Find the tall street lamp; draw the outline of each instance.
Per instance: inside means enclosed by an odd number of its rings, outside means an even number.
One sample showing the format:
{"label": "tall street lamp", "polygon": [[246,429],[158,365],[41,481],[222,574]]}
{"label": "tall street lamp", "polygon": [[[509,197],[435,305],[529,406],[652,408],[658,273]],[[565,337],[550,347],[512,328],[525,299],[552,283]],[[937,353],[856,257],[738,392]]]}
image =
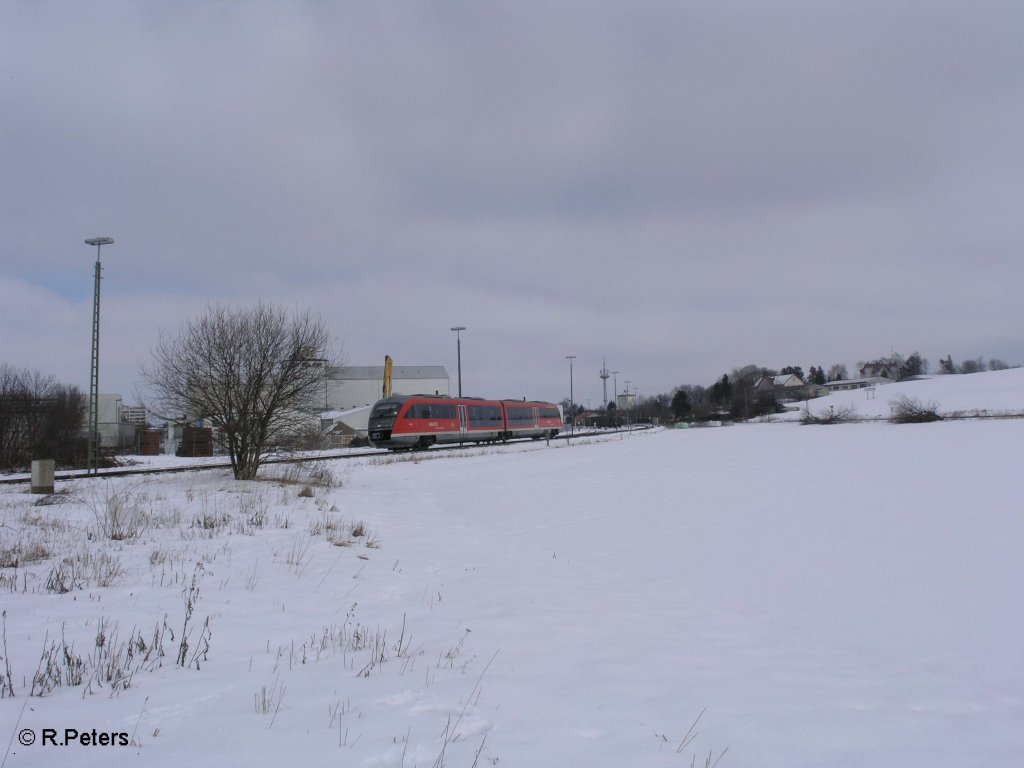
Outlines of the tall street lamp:
{"label": "tall street lamp", "polygon": [[574,403],[573,380],[573,361],[576,356],[574,355],[569,355],[565,358],[569,360],[570,368],[570,434],[574,433],[575,412]]}
{"label": "tall street lamp", "polygon": [[115,243],[111,237],[98,237],[84,240],[85,244],[97,247],[94,280],[94,294],[91,349],[90,387],[88,417],[87,468],[91,474],[98,474],[98,463],[97,459],[99,438],[98,423],[98,409],[99,341],[100,318],[101,246]]}
{"label": "tall street lamp", "polygon": [[458,391],[458,395],[461,399],[462,395],[461,364],[461,345],[460,332],[467,329],[465,326],[456,326],[449,329],[457,333],[457,359]]}

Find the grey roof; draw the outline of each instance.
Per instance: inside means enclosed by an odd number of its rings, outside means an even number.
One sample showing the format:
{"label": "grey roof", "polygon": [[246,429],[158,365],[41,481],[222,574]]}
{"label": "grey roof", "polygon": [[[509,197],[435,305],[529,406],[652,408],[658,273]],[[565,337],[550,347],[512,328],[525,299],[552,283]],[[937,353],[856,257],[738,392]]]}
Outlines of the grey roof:
{"label": "grey roof", "polygon": [[[775,387],[795,389],[805,386],[805,382],[800,377],[795,374],[781,374],[776,376],[762,377],[755,383],[755,388],[759,387],[761,383],[767,381]],[[799,383],[788,386],[785,383],[791,379],[795,379]]]}
{"label": "grey roof", "polygon": [[861,378],[838,380],[827,382],[824,386],[830,388],[840,386],[847,386],[855,384],[862,384],[867,385],[896,383],[894,379],[883,377],[864,377]]}
{"label": "grey roof", "polygon": [[[344,366],[328,368],[328,378],[332,380],[382,380],[384,375],[384,366]],[[396,380],[435,379],[448,379],[449,376],[444,366],[393,366],[392,378]]]}

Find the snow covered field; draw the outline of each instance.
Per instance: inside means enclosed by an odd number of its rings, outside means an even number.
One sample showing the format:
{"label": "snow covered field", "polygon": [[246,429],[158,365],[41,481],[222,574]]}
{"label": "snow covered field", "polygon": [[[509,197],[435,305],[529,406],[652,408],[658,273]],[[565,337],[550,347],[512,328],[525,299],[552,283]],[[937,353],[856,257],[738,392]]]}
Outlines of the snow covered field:
{"label": "snow covered field", "polygon": [[944,415],[981,416],[1024,415],[1024,368],[1011,369],[963,375],[944,375],[877,386],[871,388],[838,392],[800,404],[799,412],[788,414],[789,418],[799,419],[807,406],[813,415],[821,416],[828,413],[830,407],[835,409],[850,408],[860,417],[888,419],[891,415],[891,401],[901,396],[937,406],[937,411]]}
{"label": "snow covered field", "polygon": [[[1024,749],[1024,528],[1021,473],[1024,419],[897,425],[883,423],[813,426],[784,423],[639,433],[573,442],[331,462],[280,482],[237,483],[222,471],[146,479],[80,480],[60,484],[64,503],[36,507],[25,486],[0,487],[1,559],[0,599],[6,625],[0,675],[10,670],[15,696],[0,699],[0,742],[8,766],[137,765],[567,766],[687,766],[721,758],[722,767],[1019,765]],[[43,745],[44,728],[63,740],[66,728],[125,735],[125,746]],[[111,542],[110,496],[139,511],[142,529]],[[46,696],[28,697],[45,649],[54,647]],[[183,666],[177,663],[188,603],[193,605]],[[126,689],[116,690],[117,669],[136,669]]]}

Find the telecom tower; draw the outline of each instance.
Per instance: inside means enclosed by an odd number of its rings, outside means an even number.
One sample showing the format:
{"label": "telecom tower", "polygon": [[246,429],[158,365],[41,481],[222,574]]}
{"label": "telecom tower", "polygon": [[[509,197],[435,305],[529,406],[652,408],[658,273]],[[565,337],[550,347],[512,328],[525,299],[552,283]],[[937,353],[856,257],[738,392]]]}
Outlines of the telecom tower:
{"label": "telecom tower", "polygon": [[608,405],[607,392],[607,379],[611,376],[606,366],[605,357],[602,360],[602,369],[600,373],[600,378],[602,379],[603,393],[603,409],[607,409]]}

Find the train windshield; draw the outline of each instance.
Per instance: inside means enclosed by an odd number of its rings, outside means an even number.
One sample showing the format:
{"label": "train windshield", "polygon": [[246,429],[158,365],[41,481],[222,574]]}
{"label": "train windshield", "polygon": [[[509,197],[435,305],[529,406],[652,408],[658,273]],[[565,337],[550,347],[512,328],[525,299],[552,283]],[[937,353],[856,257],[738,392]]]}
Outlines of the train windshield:
{"label": "train windshield", "polygon": [[401,407],[401,403],[380,403],[373,408],[370,417],[372,419],[389,419],[393,420],[396,416]]}

